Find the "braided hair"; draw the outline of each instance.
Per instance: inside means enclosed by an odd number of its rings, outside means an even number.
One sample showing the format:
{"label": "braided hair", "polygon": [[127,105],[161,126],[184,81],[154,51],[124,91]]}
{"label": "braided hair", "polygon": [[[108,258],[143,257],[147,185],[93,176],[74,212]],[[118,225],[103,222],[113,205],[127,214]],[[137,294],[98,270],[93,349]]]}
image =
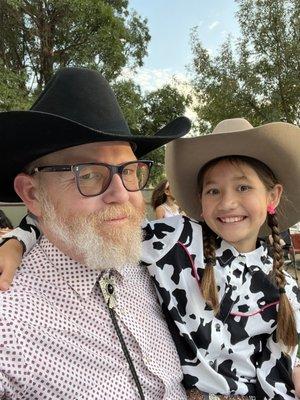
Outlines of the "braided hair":
{"label": "braided hair", "polygon": [[285,291],[286,280],[283,268],[284,266],[283,250],[280,241],[277,214],[267,214],[267,223],[270,228],[273,241],[273,279],[279,290],[279,304],[276,333],[278,340],[285,344],[288,350],[291,350],[298,342],[294,313]]}
{"label": "braided hair", "polygon": [[203,243],[204,259],[205,267],[203,276],[201,280],[200,287],[204,298],[206,302],[213,310],[216,315],[219,310],[219,306],[218,293],[215,280],[214,271],[214,267],[216,263],[216,253],[215,255],[216,247],[216,235],[208,226],[204,221],[203,228]]}
{"label": "braided hair", "polygon": [[[273,261],[272,278],[279,291],[279,306],[277,318],[277,325],[276,332],[277,340],[282,342],[289,352],[297,343],[297,334],[294,313],[291,305],[285,292],[286,279],[283,269],[284,264],[283,251],[280,242],[277,214],[271,214],[267,213],[267,223],[271,230],[273,241]],[[199,286],[206,303],[211,306],[215,314],[219,311],[218,291],[216,286],[213,267],[216,263],[216,235],[204,221],[203,228],[203,241],[205,270]],[[272,190],[279,182],[269,167],[260,161],[247,156],[225,156],[213,160],[204,165],[199,172],[198,177],[198,182],[199,192],[202,194],[204,177],[207,171],[215,166],[221,161],[225,160],[235,165],[246,164],[253,168],[268,191]]]}

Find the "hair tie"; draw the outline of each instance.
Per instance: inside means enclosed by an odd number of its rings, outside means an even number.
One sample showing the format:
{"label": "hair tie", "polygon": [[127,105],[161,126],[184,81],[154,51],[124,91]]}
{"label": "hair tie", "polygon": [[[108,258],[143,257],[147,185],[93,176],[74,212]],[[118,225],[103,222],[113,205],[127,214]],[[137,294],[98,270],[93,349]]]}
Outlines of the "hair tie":
{"label": "hair tie", "polygon": [[279,290],[279,294],[282,295],[280,294],[285,294],[286,292],[285,288],[280,287]]}

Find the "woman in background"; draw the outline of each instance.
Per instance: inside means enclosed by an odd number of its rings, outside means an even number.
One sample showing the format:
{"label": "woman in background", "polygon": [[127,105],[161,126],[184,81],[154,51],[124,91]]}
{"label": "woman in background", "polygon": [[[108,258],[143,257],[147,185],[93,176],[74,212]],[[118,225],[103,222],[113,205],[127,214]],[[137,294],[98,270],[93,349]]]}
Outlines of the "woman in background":
{"label": "woman in background", "polygon": [[6,233],[12,229],[13,229],[13,226],[11,222],[3,211],[4,210],[0,210],[0,236],[1,236]]}
{"label": "woman in background", "polygon": [[180,210],[176,202],[176,201],[171,192],[168,180],[164,179],[153,189],[151,204],[155,212],[156,219],[160,219],[168,217],[172,217],[172,216],[181,214]]}

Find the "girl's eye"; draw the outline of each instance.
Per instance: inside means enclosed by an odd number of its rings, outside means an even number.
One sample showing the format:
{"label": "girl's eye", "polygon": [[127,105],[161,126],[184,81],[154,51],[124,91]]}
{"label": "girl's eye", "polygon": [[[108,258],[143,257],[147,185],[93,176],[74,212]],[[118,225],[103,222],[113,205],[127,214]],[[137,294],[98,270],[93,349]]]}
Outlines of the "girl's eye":
{"label": "girl's eye", "polygon": [[238,187],[238,191],[244,192],[249,190],[252,188],[248,185],[241,185]]}
{"label": "girl's eye", "polygon": [[215,188],[212,188],[206,191],[207,196],[208,195],[217,195],[219,192],[219,190]]}

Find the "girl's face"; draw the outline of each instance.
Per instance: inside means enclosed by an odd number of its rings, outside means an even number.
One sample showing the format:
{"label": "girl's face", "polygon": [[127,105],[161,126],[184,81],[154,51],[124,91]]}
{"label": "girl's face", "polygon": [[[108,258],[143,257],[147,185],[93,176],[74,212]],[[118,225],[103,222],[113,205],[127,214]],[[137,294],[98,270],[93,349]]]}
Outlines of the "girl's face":
{"label": "girl's face", "polygon": [[203,188],[201,195],[202,209],[203,217],[208,226],[219,236],[235,247],[238,251],[243,253],[253,251],[256,247],[256,243],[259,231],[265,221],[267,213],[267,206],[272,203],[275,207],[278,205],[282,191],[282,186],[277,183],[271,191],[267,191],[266,187],[252,167],[245,163],[238,164],[234,164],[226,160],[222,160],[217,164],[204,173]]}

